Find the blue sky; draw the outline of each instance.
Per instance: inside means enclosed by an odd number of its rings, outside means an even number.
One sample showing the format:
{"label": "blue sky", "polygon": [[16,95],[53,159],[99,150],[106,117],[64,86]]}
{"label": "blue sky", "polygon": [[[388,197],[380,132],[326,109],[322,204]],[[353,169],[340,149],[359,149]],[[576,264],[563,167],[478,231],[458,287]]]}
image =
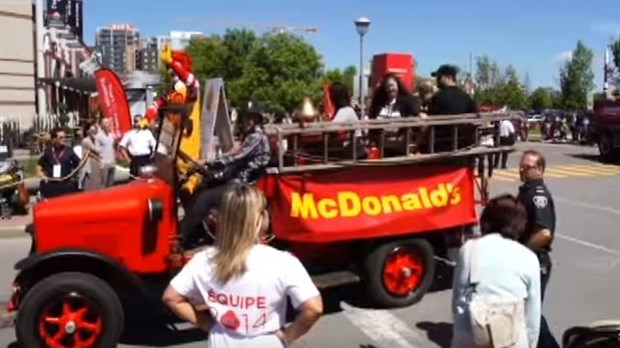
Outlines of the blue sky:
{"label": "blue sky", "polygon": [[304,34],[322,55],[328,68],[359,64],[359,40],[353,24],[356,17],[366,16],[373,22],[365,39],[365,55],[392,52],[412,53],[416,58],[418,75],[427,75],[440,64],[447,63],[455,64],[468,68],[470,51],[474,56],[487,54],[503,65],[513,64],[522,75],[529,74],[532,87],[541,86],[557,86],[558,69],[579,38],[595,51],[596,88],[601,89],[604,47],[614,35],[620,36],[620,0],[532,0],[508,1],[474,0],[465,1],[451,0],[287,0],[230,0],[226,1],[202,0],[163,1],[158,0],[86,0],[84,13],[86,42],[93,43],[96,28],[113,23],[129,23],[138,26],[143,36],[165,35],[172,30],[194,30],[210,34],[223,32],[228,24],[244,24],[252,29],[270,25],[278,25],[302,27],[307,26],[318,27],[319,33]]}

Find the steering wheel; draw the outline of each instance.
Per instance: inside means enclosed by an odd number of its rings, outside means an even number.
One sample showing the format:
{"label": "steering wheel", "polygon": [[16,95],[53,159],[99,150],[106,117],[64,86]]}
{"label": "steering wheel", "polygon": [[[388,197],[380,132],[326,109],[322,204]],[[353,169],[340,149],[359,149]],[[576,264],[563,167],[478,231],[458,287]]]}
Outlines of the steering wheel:
{"label": "steering wheel", "polygon": [[209,175],[207,170],[204,165],[193,159],[188,155],[186,153],[179,149],[178,152],[178,156],[184,161],[190,164],[191,166],[190,170],[188,171],[192,173],[190,175],[197,172],[198,173],[204,176],[208,176]]}

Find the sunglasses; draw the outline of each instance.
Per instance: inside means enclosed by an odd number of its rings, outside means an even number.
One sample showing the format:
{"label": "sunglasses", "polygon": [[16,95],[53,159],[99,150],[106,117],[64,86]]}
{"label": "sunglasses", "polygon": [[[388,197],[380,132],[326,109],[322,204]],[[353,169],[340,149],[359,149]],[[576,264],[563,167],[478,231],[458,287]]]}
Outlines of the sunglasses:
{"label": "sunglasses", "polygon": [[522,167],[521,168],[525,170],[534,169],[536,169],[540,167],[536,165],[532,165],[524,164],[520,166]]}

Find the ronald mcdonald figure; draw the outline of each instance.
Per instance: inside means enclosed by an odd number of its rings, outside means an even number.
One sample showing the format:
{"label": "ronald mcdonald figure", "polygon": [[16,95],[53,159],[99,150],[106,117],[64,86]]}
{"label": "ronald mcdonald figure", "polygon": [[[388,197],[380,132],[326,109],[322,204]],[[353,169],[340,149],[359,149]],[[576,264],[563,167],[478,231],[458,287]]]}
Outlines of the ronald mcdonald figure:
{"label": "ronald mcdonald figure", "polygon": [[200,85],[193,73],[193,65],[191,59],[187,53],[182,51],[173,51],[166,45],[161,52],[161,59],[168,69],[174,75],[174,84],[172,89],[167,96],[161,96],[154,101],[146,110],[146,117],[151,123],[157,120],[159,108],[169,102],[178,103],[191,103],[197,101]]}
{"label": "ronald mcdonald figure", "polygon": [[[193,65],[191,59],[188,54],[182,51],[174,51],[167,45],[161,50],[161,59],[168,69],[168,70],[174,77],[174,82],[172,87],[165,96],[161,96],[157,99],[147,108],[146,115],[148,122],[152,124],[157,121],[160,108],[167,104],[191,104],[192,111],[184,126],[184,133],[181,141],[180,148],[186,155],[195,160],[200,160],[201,141],[200,118],[200,85],[193,73]],[[199,176],[190,174],[183,185],[183,189],[191,194],[200,182]],[[189,164],[179,160],[177,164],[179,172],[183,176],[188,175]]]}

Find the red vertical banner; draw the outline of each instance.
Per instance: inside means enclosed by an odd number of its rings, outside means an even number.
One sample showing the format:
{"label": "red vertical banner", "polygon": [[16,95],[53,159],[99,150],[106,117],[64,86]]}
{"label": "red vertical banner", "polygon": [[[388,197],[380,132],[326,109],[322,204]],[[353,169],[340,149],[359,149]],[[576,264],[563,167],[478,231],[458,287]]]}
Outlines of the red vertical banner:
{"label": "red vertical banner", "polygon": [[326,83],[323,87],[323,93],[324,91],[323,100],[324,111],[328,120],[332,120],[335,115],[335,109],[331,99],[330,87],[330,83]]}
{"label": "red vertical banner", "polygon": [[112,125],[112,131],[116,139],[120,139],[123,134],[132,129],[132,122],[130,110],[125,91],[119,78],[112,70],[105,68],[101,68],[95,72],[95,76],[99,99],[105,117],[110,118]]}

